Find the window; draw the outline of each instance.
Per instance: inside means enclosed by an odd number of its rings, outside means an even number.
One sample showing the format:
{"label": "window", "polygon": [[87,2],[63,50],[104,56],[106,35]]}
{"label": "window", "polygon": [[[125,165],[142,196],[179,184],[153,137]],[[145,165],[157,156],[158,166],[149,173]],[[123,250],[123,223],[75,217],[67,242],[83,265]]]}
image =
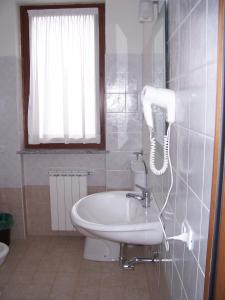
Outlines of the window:
{"label": "window", "polygon": [[105,149],[104,114],[104,14],[104,4],[59,6],[21,6],[21,30],[24,112],[25,144],[26,148],[92,148]]}

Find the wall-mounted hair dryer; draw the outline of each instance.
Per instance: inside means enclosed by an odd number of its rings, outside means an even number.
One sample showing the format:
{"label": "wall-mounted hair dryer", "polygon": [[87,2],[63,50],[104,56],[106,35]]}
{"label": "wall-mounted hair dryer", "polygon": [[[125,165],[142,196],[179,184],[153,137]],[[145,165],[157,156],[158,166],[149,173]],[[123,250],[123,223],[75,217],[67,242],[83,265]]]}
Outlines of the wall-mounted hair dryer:
{"label": "wall-mounted hair dryer", "polygon": [[152,106],[152,105],[156,105],[166,109],[167,113],[167,114],[166,118],[168,123],[172,124],[175,120],[175,95],[174,91],[168,89],[149,87],[151,86],[146,86],[143,88],[142,95],[142,100],[143,110],[146,122],[149,127],[153,128]]}
{"label": "wall-mounted hair dryer", "polygon": [[[170,129],[171,124],[175,121],[175,94],[172,90],[159,88],[149,87],[151,86],[145,86],[142,92],[142,102],[144,115],[146,122],[149,127],[150,135],[150,168],[152,172],[156,175],[162,175],[166,170],[168,166],[169,154]],[[164,136],[163,150],[163,154],[164,158],[162,167],[159,169],[156,168],[155,163],[156,145],[156,141],[155,137],[152,137],[152,131],[154,126],[153,123],[153,106],[158,106],[166,110],[166,120],[169,125],[166,132]]]}

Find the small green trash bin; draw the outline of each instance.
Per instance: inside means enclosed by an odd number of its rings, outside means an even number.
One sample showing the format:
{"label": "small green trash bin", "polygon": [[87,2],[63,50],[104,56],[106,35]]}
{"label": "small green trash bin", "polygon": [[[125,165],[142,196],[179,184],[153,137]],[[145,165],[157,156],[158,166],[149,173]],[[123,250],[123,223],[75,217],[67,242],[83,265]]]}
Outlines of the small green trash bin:
{"label": "small green trash bin", "polygon": [[0,242],[2,242],[8,245],[10,244],[10,238],[11,228],[13,224],[13,216],[11,214],[7,213],[0,213]]}

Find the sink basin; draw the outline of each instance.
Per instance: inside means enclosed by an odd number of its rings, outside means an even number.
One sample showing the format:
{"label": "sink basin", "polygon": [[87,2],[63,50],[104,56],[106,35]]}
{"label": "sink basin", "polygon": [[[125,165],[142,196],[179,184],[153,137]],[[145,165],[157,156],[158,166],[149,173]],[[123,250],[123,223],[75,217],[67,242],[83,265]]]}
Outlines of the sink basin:
{"label": "sink basin", "polygon": [[89,195],[81,199],[73,206],[71,214],[72,222],[79,231],[86,236],[91,237],[97,237],[117,242],[144,245],[153,245],[161,243],[163,239],[163,234],[161,225],[158,216],[159,211],[155,202],[151,201],[151,206],[147,208],[143,208],[141,202],[132,198],[126,198],[126,191],[114,191],[112,192],[106,192]]}

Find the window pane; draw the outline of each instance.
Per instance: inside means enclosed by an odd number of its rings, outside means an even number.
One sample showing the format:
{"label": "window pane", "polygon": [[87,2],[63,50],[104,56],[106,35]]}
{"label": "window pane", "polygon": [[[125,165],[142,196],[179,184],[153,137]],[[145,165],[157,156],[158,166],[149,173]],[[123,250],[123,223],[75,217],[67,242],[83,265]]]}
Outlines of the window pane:
{"label": "window pane", "polygon": [[44,143],[57,142],[74,143],[87,142],[100,143],[99,134],[98,94],[98,63],[95,61],[98,54],[96,30],[96,14],[71,14],[67,15],[63,9],[63,15],[49,15],[49,9],[47,15],[41,15],[39,10],[36,16],[34,10],[30,16],[30,49],[31,54],[30,67],[31,69],[29,107],[29,133],[30,143]]}

